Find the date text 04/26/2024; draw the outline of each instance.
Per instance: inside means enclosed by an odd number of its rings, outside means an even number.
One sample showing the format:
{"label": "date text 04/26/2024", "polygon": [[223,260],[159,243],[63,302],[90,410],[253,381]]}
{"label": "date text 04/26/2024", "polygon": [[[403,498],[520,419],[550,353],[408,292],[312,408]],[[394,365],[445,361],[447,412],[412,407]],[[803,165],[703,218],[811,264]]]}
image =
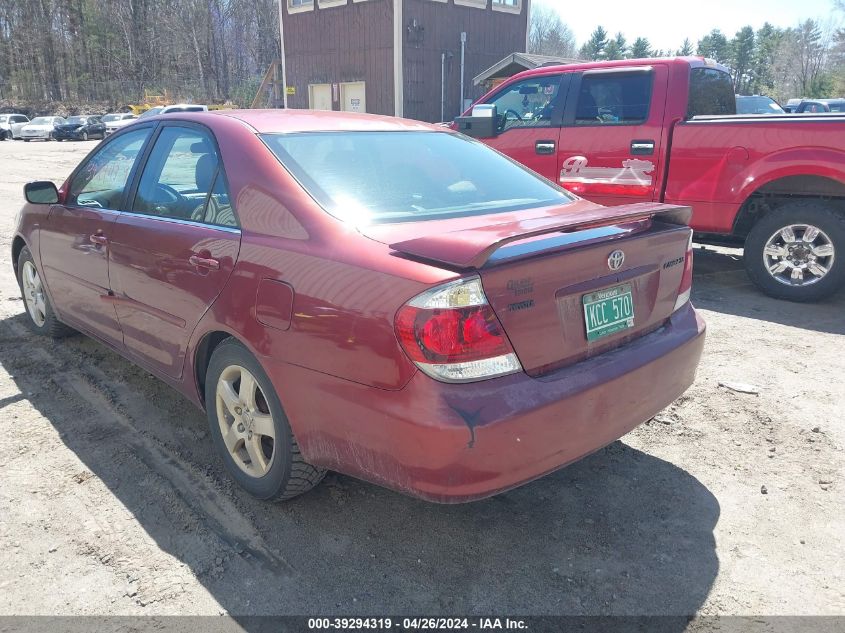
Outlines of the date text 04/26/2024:
{"label": "date text 04/26/2024", "polygon": [[356,618],[308,618],[308,630],[403,630],[407,631],[428,630],[432,631],[455,630],[527,630],[526,622],[520,619],[489,617],[464,618],[422,617],[390,618],[386,617]]}

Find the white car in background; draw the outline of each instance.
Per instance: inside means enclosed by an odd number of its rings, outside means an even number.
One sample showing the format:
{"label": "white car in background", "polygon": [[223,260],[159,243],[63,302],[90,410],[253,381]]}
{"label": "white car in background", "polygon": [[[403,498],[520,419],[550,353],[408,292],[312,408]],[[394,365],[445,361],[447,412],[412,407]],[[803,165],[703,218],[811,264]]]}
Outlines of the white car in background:
{"label": "white car in background", "polygon": [[0,114],[0,140],[9,140],[20,137],[20,133],[22,129],[29,121],[27,116],[20,114]]}
{"label": "white car in background", "polygon": [[160,106],[154,107],[142,113],[138,118],[147,118],[153,116],[167,114],[177,112],[197,112],[208,111],[208,106],[200,104],[174,104],[176,105]]}
{"label": "white car in background", "polygon": [[107,136],[113,133],[119,129],[130,123],[138,118],[135,114],[129,113],[110,113],[102,117],[102,121],[106,126],[106,134]]}
{"label": "white car in background", "polygon": [[58,116],[46,116],[42,117],[37,117],[31,121],[21,129],[20,136],[23,140],[27,142],[38,139],[43,140],[53,140],[56,126],[65,123],[65,118]]}

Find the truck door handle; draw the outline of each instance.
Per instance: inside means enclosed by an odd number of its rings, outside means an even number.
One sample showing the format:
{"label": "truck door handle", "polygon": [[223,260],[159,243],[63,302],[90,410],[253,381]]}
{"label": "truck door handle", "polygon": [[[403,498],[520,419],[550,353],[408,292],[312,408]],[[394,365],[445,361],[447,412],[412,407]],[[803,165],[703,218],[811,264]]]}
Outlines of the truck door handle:
{"label": "truck door handle", "polygon": [[108,238],[100,232],[98,232],[89,236],[89,241],[94,244],[99,245],[108,245]]}
{"label": "truck door handle", "polygon": [[630,153],[633,155],[653,155],[655,148],[655,141],[651,140],[632,140],[630,147]]}
{"label": "truck door handle", "polygon": [[555,142],[550,140],[538,140],[535,144],[535,150],[536,154],[543,155],[553,154],[555,151]]}
{"label": "truck door handle", "polygon": [[220,264],[218,260],[210,258],[206,258],[200,257],[196,255],[189,256],[189,263],[195,267],[204,268],[212,270],[217,270],[220,268]]}

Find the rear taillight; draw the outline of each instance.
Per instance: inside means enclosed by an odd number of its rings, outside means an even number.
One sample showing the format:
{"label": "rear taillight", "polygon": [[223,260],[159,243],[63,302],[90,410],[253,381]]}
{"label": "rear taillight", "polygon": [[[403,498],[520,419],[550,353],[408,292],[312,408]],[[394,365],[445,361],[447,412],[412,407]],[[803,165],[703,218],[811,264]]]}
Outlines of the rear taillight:
{"label": "rear taillight", "polygon": [[678,292],[678,296],[674,308],[675,311],[679,309],[688,303],[690,299],[692,280],[692,267],[693,261],[692,238],[692,231],[690,231],[684,263],[684,267],[681,281]]}
{"label": "rear taillight", "polygon": [[435,379],[450,382],[476,381],[521,371],[522,367],[483,291],[480,278],[470,277],[440,285],[415,297],[398,311],[395,320],[396,332],[400,342],[411,360],[425,373]]}

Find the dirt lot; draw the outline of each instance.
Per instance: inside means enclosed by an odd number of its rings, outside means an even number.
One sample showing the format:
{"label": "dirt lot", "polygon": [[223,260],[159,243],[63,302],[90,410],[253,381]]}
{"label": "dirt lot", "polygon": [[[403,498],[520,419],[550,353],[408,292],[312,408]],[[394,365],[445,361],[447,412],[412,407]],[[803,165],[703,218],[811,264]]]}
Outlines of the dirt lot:
{"label": "dirt lot", "polygon": [[[659,614],[845,614],[845,484],[843,466],[845,383],[845,292],[821,305],[796,305],[767,299],[748,284],[737,251],[697,249],[694,299],[710,326],[705,354],[695,387],[654,420],[586,460],[518,490],[471,505],[439,506],[417,501],[344,476],[331,475],[312,493],[283,505],[268,505],[249,498],[233,487],[212,450],[204,416],[173,391],[102,346],[82,336],[56,343],[30,336],[9,260],[10,240],[25,180],[63,179],[95,143],[0,143],[0,554],[0,614],[376,614],[380,613]],[[739,393],[719,385],[723,382],[751,383],[759,395]]]}

